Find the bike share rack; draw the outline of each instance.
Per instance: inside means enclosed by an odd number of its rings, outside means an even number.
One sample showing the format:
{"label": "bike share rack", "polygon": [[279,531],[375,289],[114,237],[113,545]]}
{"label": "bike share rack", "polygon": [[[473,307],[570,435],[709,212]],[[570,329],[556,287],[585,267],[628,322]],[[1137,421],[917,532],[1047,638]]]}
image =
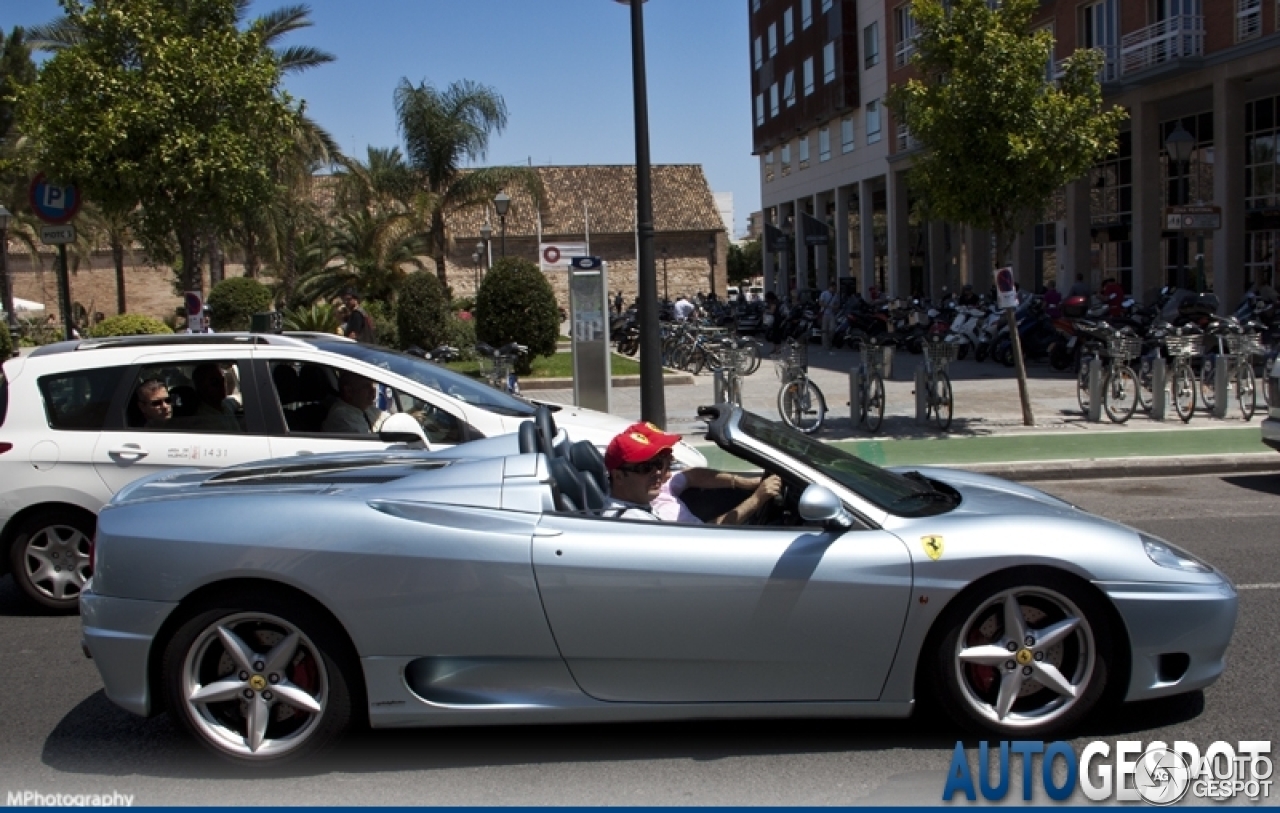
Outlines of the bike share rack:
{"label": "bike share rack", "polygon": [[[849,369],[849,403],[851,420],[856,428],[860,411],[863,360],[861,347],[858,352],[858,363]],[[883,377],[885,381],[890,381],[892,376],[892,367],[894,355],[894,346],[887,345],[882,348],[884,356],[884,368]]]}
{"label": "bike share rack", "polygon": [[[1162,422],[1166,419],[1168,407],[1168,366],[1164,357],[1158,356],[1151,360],[1152,399],[1148,417]],[[1210,413],[1213,418],[1224,419],[1228,413],[1230,393],[1228,353],[1216,357],[1214,369],[1214,405]],[[1102,376],[1103,360],[1096,357],[1090,360],[1088,374],[1089,408],[1085,416],[1088,422],[1103,423],[1102,407],[1103,387]],[[1248,363],[1249,355],[1230,355],[1230,361],[1237,363]],[[917,391],[917,421],[921,416],[921,398]],[[921,385],[921,371],[917,370],[917,390]]]}

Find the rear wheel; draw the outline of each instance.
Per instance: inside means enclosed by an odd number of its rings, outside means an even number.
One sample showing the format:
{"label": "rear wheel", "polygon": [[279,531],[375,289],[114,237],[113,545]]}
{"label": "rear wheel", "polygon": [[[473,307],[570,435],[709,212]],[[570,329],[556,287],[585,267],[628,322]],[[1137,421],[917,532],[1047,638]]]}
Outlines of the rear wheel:
{"label": "rear wheel", "polygon": [[944,432],[948,430],[951,424],[953,408],[951,382],[946,372],[939,371],[930,385],[930,391],[928,397],[930,413],[939,430]]}
{"label": "rear wheel", "polygon": [[1082,412],[1087,416],[1089,412],[1090,403],[1089,382],[1089,371],[1091,359],[1086,358],[1082,359],[1077,372],[1077,399]]}
{"label": "rear wheel", "polygon": [[1174,409],[1179,418],[1185,423],[1189,422],[1195,410],[1197,382],[1189,365],[1184,363],[1175,365],[1171,379],[1171,390]]}
{"label": "rear wheel", "polygon": [[883,421],[885,406],[885,391],[882,376],[877,372],[872,374],[867,387],[867,392],[864,405],[866,422],[869,431],[874,433],[880,431]]}
{"label": "rear wheel", "polygon": [[1153,390],[1152,367],[1153,363],[1151,358],[1144,357],[1139,361],[1139,365],[1135,372],[1139,385],[1137,389],[1137,408],[1145,412],[1149,412],[1153,402]]}
{"label": "rear wheel", "polygon": [[804,433],[809,434],[817,431],[821,426],[825,417],[826,405],[821,392],[813,382],[806,379],[802,379],[787,383],[779,393],[778,410],[785,423]]}
{"label": "rear wheel", "polygon": [[43,607],[60,612],[76,612],[80,594],[91,573],[90,562],[94,521],[72,508],[38,510],[21,522],[14,537],[10,552],[10,569],[17,585],[29,598]]}
{"label": "rear wheel", "polygon": [[1215,369],[1218,361],[1217,357],[1206,357],[1203,361],[1200,376],[1200,400],[1207,410],[1211,411],[1215,408],[1216,398],[1216,378]]}
{"label": "rear wheel", "polygon": [[958,599],[940,618],[941,639],[933,651],[932,683],[942,707],[961,725],[969,730],[1006,739],[1055,739],[1079,723],[1103,699],[1113,656],[1113,645],[1105,607],[1087,588],[1058,573],[1021,570],[1001,574],[981,582]]}
{"label": "rear wheel", "polygon": [[346,649],[329,621],[308,606],[280,598],[237,596],[213,602],[212,607],[191,617],[178,630],[165,649],[162,671],[169,710],[186,730],[212,752],[238,765],[263,768],[310,757],[333,743],[352,721],[349,675],[356,674],[340,655]]}

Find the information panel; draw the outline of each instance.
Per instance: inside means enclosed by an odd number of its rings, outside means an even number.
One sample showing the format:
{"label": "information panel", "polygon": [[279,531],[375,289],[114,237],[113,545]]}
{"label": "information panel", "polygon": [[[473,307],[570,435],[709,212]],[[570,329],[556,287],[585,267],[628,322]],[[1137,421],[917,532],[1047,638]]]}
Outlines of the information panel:
{"label": "information panel", "polygon": [[572,259],[569,270],[570,319],[574,372],[574,397],[576,405],[605,412],[610,412],[611,388],[611,359],[609,349],[608,295],[607,267],[599,257],[577,257]]}

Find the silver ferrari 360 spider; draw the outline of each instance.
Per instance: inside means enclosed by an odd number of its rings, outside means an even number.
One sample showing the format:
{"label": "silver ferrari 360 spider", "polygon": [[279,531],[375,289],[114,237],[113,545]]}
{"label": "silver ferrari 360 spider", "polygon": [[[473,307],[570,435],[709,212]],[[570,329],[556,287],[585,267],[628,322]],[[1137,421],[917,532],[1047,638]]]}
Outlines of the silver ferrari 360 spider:
{"label": "silver ferrari 360 spider", "polygon": [[[185,470],[144,479],[120,492],[98,519],[93,579],[81,597],[84,640],[113,702],[142,716],[167,711],[213,752],[245,765],[269,765],[311,754],[357,723],[383,727],[741,717],[906,717],[919,699],[932,698],[967,728],[1000,738],[1051,739],[1106,702],[1162,697],[1206,687],[1220,675],[1237,614],[1237,592],[1221,573],[1180,548],[1013,482],[946,469],[885,470],[752,413],[724,406],[707,408],[708,437],[746,468],[778,474],[785,493],[745,528],[629,520],[601,515],[608,483],[600,453],[589,443],[569,444],[544,412],[515,436],[478,441],[441,452],[380,452],[291,458],[212,471]],[[716,516],[724,491],[684,492],[684,500],[699,515]]]}

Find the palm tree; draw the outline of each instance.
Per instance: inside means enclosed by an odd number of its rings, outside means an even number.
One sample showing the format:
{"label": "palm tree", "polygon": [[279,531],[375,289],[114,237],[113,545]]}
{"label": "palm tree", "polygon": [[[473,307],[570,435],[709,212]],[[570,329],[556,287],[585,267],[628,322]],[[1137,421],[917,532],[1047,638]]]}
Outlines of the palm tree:
{"label": "palm tree", "polygon": [[338,215],[331,243],[337,263],[331,262],[306,274],[298,283],[295,293],[296,300],[306,303],[332,298],[348,287],[359,289],[366,300],[393,301],[395,292],[406,273],[405,266],[421,269],[423,265],[418,256],[426,248],[408,213],[384,212],[355,209]]}
{"label": "palm tree", "polygon": [[538,202],[542,196],[540,177],[529,167],[462,168],[464,161],[483,159],[492,132],[502,132],[508,122],[505,101],[494,89],[469,80],[460,80],[441,91],[424,82],[416,86],[403,78],[395,92],[395,104],[399,128],[405,143],[405,154],[423,193],[415,205],[428,216],[433,257],[439,279],[447,287],[446,256],[451,241],[445,226],[447,214],[471,208],[486,206],[495,193],[505,187],[522,187]]}

